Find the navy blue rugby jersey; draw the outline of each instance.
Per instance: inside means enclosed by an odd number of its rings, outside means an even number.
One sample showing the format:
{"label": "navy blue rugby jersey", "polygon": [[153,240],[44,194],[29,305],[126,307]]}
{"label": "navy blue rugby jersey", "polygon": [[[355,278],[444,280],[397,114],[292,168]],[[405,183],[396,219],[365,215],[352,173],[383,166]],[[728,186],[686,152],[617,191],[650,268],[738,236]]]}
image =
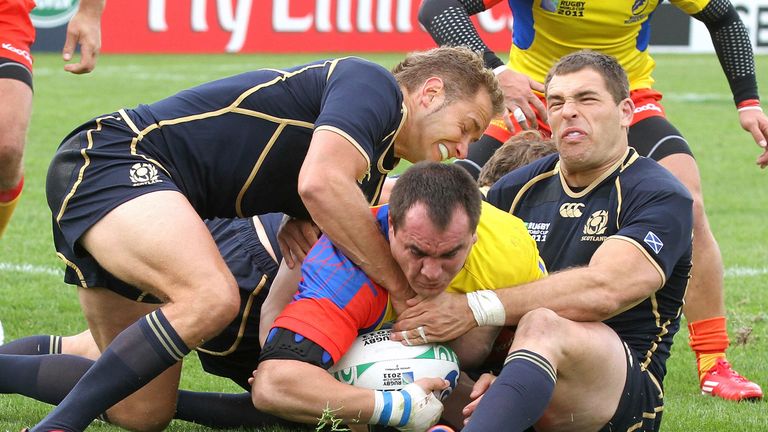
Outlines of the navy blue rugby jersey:
{"label": "navy blue rugby jersey", "polygon": [[369,162],[369,172],[358,181],[367,199],[373,204],[378,198],[383,180],[396,163],[393,142],[406,116],[401,89],[393,76],[381,66],[359,58],[349,57],[315,62],[283,70],[261,69],[203,84],[154,103],[125,111],[134,125],[129,125],[135,135],[135,151],[157,161],[171,176],[203,218],[245,216],[274,212],[305,218],[309,216],[297,192],[298,174],[307,152],[313,132],[320,129],[335,131],[350,141]]}
{"label": "navy blue rugby jersey", "polygon": [[550,273],[576,266],[586,266],[597,249],[606,239],[619,237],[637,246],[665,278],[663,287],[634,307],[605,321],[640,356],[637,360],[661,380],[666,373],[665,362],[669,355],[673,337],[679,328],[680,313],[691,267],[692,227],[692,198],[683,185],[653,160],[638,156],[634,149],[629,149],[625,157],[591,185],[580,190],[572,190],[560,176],[558,154],[550,155],[504,176],[488,191],[487,198],[490,203],[521,218],[536,241],[541,255]]}

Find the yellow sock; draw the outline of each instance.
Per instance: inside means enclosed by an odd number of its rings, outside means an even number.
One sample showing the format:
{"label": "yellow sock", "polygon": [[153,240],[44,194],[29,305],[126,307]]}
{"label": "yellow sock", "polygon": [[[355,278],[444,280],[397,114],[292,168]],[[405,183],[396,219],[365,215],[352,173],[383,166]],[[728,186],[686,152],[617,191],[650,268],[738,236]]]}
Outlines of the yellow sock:
{"label": "yellow sock", "polygon": [[0,238],[2,238],[4,232],[10,220],[12,214],[19,200],[20,195],[15,198],[9,202],[4,203],[0,203]]}
{"label": "yellow sock", "polygon": [[2,237],[20,198],[23,185],[23,177],[18,185],[12,189],[7,191],[0,191],[0,239]]}
{"label": "yellow sock", "polygon": [[718,352],[720,353],[698,354],[697,357],[697,363],[699,375],[699,380],[701,381],[706,373],[714,366],[717,360],[721,358],[725,360],[726,356],[724,352]]}

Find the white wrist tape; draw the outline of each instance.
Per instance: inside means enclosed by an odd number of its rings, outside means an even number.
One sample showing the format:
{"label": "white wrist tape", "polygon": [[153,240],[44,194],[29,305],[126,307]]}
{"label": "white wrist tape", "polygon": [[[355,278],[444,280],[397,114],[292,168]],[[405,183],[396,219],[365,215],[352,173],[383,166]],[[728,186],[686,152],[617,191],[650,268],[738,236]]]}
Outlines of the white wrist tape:
{"label": "white wrist tape", "polygon": [[497,67],[493,69],[493,73],[497,76],[503,72],[510,69],[508,67],[506,64]]}
{"label": "white wrist tape", "polygon": [[399,391],[375,391],[375,402],[373,414],[368,424],[375,424],[393,426],[402,431],[423,431],[435,424],[439,419],[443,410],[443,405],[430,391],[429,395],[418,385],[412,382]]}
{"label": "white wrist tape", "polygon": [[375,424],[391,426],[403,425],[407,422],[411,409],[411,401],[409,396],[407,402],[403,394],[399,391],[376,391],[375,392],[375,402],[373,414],[368,424]]}
{"label": "white wrist tape", "polygon": [[481,290],[467,293],[468,304],[473,314],[478,326],[504,326],[506,319],[506,312],[504,306],[496,294],[493,290]]}
{"label": "white wrist tape", "polygon": [[740,112],[752,110],[763,112],[763,111],[762,107],[758,106],[746,106],[744,107],[738,108],[737,111]]}

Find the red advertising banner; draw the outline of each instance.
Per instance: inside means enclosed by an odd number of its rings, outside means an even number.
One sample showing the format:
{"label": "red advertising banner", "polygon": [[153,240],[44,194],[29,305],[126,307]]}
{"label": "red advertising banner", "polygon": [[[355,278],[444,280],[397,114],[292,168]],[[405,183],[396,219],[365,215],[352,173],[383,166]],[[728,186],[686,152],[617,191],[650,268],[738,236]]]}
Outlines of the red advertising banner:
{"label": "red advertising banner", "polygon": [[[434,47],[431,37],[420,26],[417,16],[421,0],[109,0],[104,13],[102,25],[103,52],[122,53],[194,53],[259,52],[263,53],[364,51],[371,52],[406,51]],[[502,52],[508,49],[511,38],[511,14],[505,1],[475,18],[483,40],[494,50]]]}

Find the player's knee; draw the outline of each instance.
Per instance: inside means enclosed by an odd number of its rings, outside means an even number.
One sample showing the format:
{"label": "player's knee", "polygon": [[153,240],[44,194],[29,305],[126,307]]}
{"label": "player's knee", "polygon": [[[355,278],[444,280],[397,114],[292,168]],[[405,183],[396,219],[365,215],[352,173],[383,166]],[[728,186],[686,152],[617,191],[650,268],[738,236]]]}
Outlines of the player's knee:
{"label": "player's knee", "polygon": [[515,334],[515,341],[521,342],[527,340],[536,340],[540,341],[548,338],[553,335],[557,335],[563,324],[563,318],[558,315],[552,310],[545,308],[537,308],[526,313],[519,321]]}
{"label": "player's knee", "polygon": [[17,185],[22,172],[23,141],[18,143],[8,142],[0,137],[0,190],[8,189]]}
{"label": "player's knee", "polygon": [[280,410],[280,402],[281,388],[283,380],[283,368],[279,367],[281,363],[280,361],[270,361],[268,360],[260,364],[254,376],[251,394],[253,404],[256,408],[265,412],[274,414]]}
{"label": "player's knee", "polygon": [[195,316],[198,324],[202,330],[202,338],[207,339],[217,334],[238,316],[240,305],[239,289],[233,277],[229,274],[225,274],[218,277],[210,279],[205,282],[197,282],[194,286],[177,293],[172,302],[178,304],[184,304],[184,310],[191,316]]}

